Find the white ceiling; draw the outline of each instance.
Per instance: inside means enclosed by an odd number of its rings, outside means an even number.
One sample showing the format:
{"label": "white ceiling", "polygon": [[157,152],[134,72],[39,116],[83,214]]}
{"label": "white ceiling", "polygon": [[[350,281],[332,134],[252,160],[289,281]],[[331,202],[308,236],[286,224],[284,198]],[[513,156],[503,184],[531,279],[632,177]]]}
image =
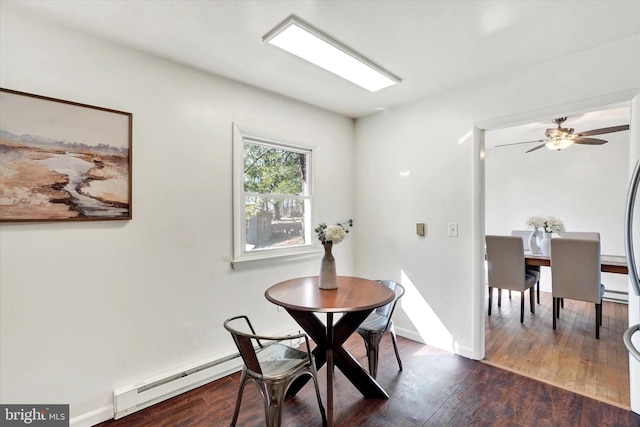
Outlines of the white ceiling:
{"label": "white ceiling", "polygon": [[[2,0],[0,4],[34,12],[103,38],[283,95],[354,118],[417,100],[433,94],[585,50],[640,33],[640,1],[429,1],[425,0],[279,1],[132,0],[126,1],[35,0],[31,1]],[[372,94],[262,41],[262,36],[292,13],[313,24],[403,79],[403,83]]]}

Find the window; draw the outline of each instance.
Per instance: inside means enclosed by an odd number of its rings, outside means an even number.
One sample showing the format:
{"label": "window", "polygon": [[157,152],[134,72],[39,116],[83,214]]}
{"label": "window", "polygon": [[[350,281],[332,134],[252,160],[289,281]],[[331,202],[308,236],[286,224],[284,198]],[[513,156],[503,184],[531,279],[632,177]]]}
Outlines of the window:
{"label": "window", "polygon": [[313,227],[313,204],[312,181],[313,149],[306,146],[266,135],[264,132],[252,130],[234,124],[233,146],[234,154],[234,263],[251,260],[316,252],[312,237]]}

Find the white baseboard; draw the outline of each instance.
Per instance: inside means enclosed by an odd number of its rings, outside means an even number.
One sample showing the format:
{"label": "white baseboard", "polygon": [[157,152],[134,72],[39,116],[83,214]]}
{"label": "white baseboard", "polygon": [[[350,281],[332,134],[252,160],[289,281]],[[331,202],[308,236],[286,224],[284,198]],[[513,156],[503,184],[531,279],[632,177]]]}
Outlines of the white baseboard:
{"label": "white baseboard", "polygon": [[70,419],[70,427],[91,427],[108,420],[113,418],[113,405],[109,405],[94,410],[79,416],[74,417]]}
{"label": "white baseboard", "polygon": [[439,346],[435,343],[430,343],[426,342],[420,334],[413,330],[403,328],[395,327],[396,334],[408,339],[418,342],[452,353],[456,354],[469,359],[474,359],[472,349],[467,347],[447,348]]}

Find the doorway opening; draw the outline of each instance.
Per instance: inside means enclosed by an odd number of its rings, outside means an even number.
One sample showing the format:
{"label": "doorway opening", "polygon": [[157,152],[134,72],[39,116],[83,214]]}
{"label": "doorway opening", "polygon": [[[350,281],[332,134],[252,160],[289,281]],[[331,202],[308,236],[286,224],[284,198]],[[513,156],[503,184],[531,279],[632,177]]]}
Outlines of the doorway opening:
{"label": "doorway opening", "polygon": [[[608,142],[600,146],[572,146],[559,152],[544,148],[526,153],[530,149],[540,145],[538,141],[545,138],[545,130],[556,126],[552,121],[558,111],[568,118],[563,127],[574,127],[575,132],[629,123],[630,102],[621,102],[567,115],[571,109],[558,109],[525,121],[505,121],[494,127],[482,126],[484,145],[482,153],[484,188],[484,234],[511,234],[511,230],[527,230],[527,218],[534,216],[554,216],[563,220],[568,231],[596,231],[601,233],[602,253],[624,255],[622,211],[628,184],[629,131],[602,135]],[[628,310],[625,302],[628,283],[627,276],[603,274],[602,280],[609,291],[603,304],[604,320],[600,340],[595,340],[592,329],[595,316],[593,305],[576,301],[568,302],[558,329],[554,332],[552,327],[550,270],[542,267],[541,298],[535,314],[526,313],[524,323],[519,323],[520,295],[516,292],[510,300],[503,291],[502,305],[499,309],[494,305],[491,317],[487,316],[486,287],[483,308],[485,355],[484,362],[628,409],[630,404],[628,355],[620,339],[628,323]],[[529,143],[506,145],[524,141],[533,141]]]}

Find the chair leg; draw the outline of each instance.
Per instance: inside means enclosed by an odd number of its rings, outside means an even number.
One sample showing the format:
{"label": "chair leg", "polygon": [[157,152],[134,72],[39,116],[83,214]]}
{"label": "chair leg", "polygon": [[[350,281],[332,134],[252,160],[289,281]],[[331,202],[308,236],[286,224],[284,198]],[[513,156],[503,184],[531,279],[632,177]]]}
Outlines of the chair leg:
{"label": "chair leg", "polygon": [[540,281],[538,281],[537,284],[537,304],[540,304]]}
{"label": "chair leg", "polygon": [[602,317],[601,310],[601,304],[596,303],[595,305],[596,315],[596,324],[595,335],[596,339],[599,339],[600,333],[599,335],[599,330],[601,323],[601,315]]}
{"label": "chair leg", "polygon": [[327,419],[325,409],[322,402],[316,375],[311,375],[313,380],[317,398],[322,419],[322,423],[323,427],[327,427]]}
{"label": "chair leg", "polygon": [[520,302],[521,307],[520,318],[520,322],[523,323],[524,319],[524,304],[525,306],[524,299],[525,295],[523,290],[523,292],[521,292],[521,297]]}
{"label": "chair leg", "polygon": [[556,315],[557,307],[557,298],[553,297],[552,299],[553,313],[553,330],[556,330],[556,319],[557,313]]}
{"label": "chair leg", "polygon": [[509,298],[511,301],[512,297],[511,290],[508,291],[509,295]]}
{"label": "chair leg", "polygon": [[530,311],[535,314],[535,300],[534,289],[533,287],[529,289],[530,305]]}
{"label": "chair leg", "polygon": [[499,287],[498,289],[498,307],[501,307],[501,295],[502,291]]}
{"label": "chair leg", "polygon": [[235,427],[239,413],[239,409],[240,409],[243,391],[247,383],[246,378],[246,374],[244,370],[245,369],[242,370],[240,381],[240,385],[237,397],[236,404],[234,412],[231,423],[231,427]]}
{"label": "chair leg", "polygon": [[492,287],[488,287],[488,316],[491,316],[492,302]]}
{"label": "chair leg", "polygon": [[286,382],[282,381],[281,382],[263,383],[262,388],[265,410],[266,422],[267,427],[280,427],[286,390],[288,385]]}
{"label": "chair leg", "polygon": [[397,342],[397,338],[392,324],[389,329],[389,332],[391,336],[395,353],[399,367],[399,370],[402,371],[403,369],[402,364],[399,353]]}
{"label": "chair leg", "polygon": [[377,376],[378,359],[379,349],[379,345],[382,335],[375,333],[369,333],[365,340],[365,344],[367,351],[369,371],[370,374],[375,380]]}
{"label": "chair leg", "polygon": [[563,298],[556,298],[556,318],[558,318],[559,320],[560,314],[560,309],[561,307],[564,308],[563,303]]}
{"label": "chair leg", "polygon": [[600,304],[599,303],[600,319],[600,326],[602,326],[603,317],[602,313],[603,313],[602,309],[603,311],[602,300]]}

